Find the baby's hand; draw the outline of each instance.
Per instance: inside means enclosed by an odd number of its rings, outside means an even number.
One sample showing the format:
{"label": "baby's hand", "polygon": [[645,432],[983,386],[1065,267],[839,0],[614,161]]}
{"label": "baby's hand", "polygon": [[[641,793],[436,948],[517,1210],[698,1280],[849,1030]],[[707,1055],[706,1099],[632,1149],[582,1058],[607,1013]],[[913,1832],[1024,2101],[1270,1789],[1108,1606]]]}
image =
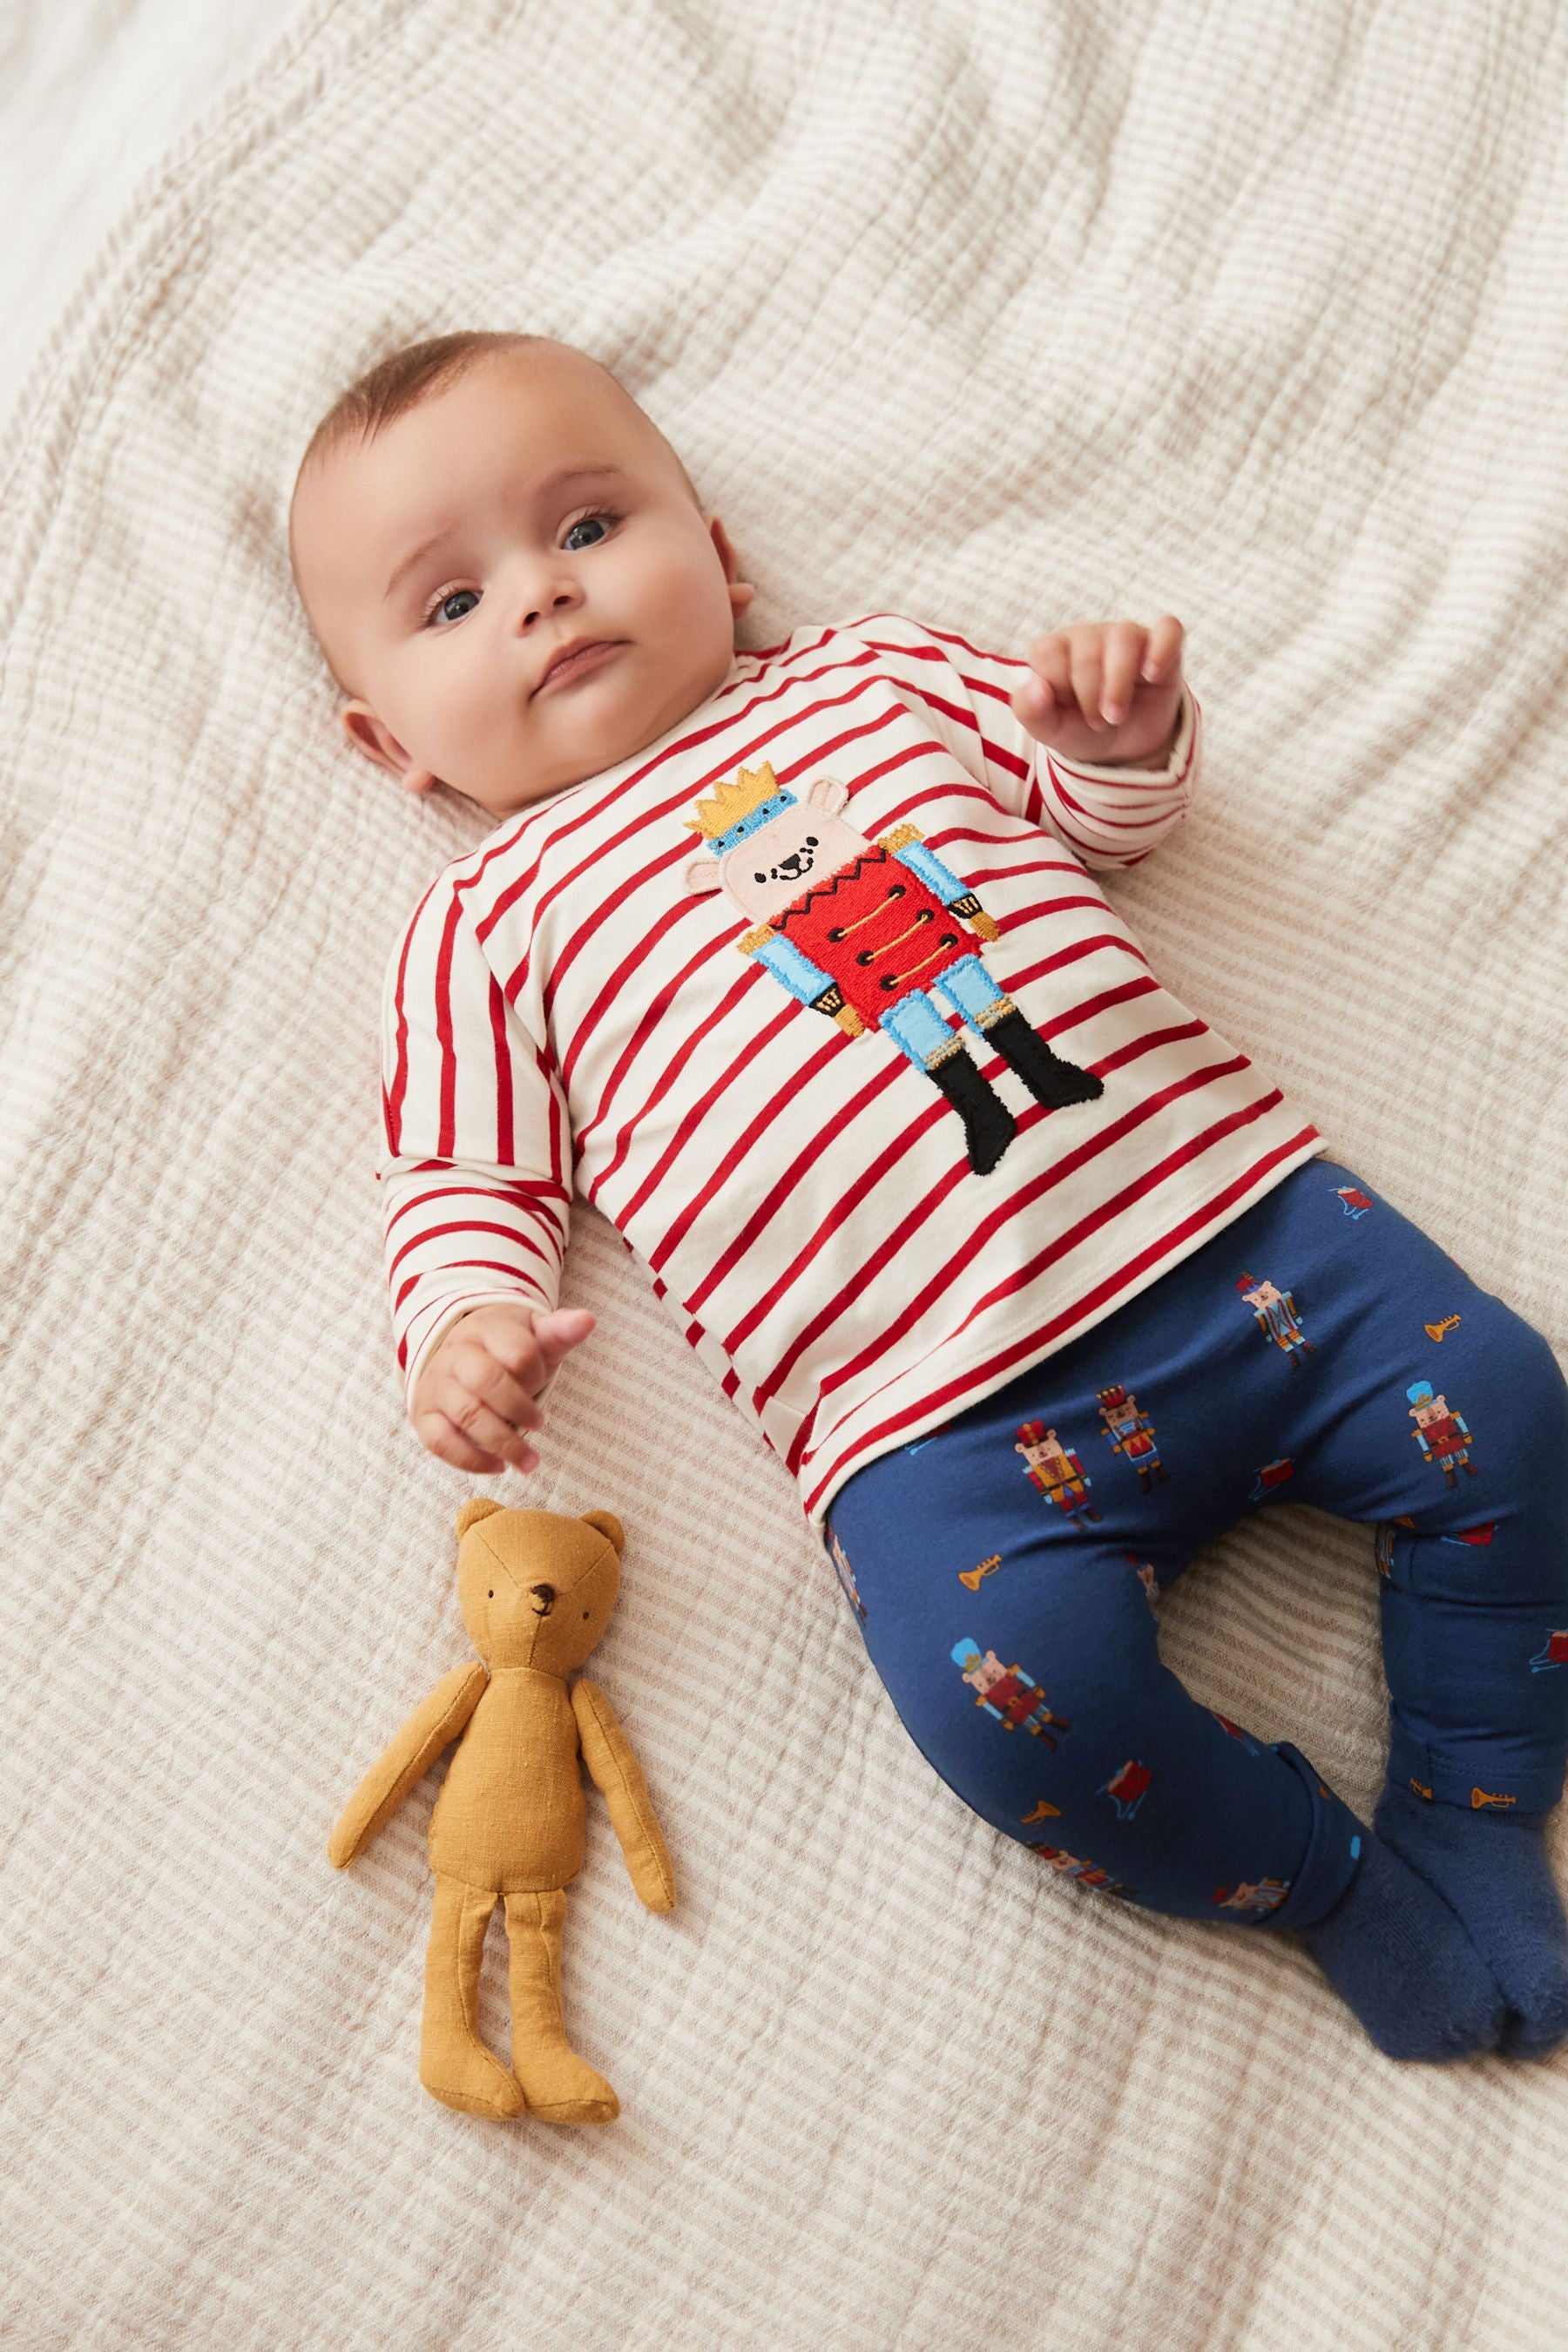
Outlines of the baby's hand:
{"label": "baby's hand", "polygon": [[540,1456],[525,1433],[540,1427],[542,1416],[534,1398],[564,1356],[591,1332],[596,1319],[589,1310],[563,1308],[550,1310],[499,1303],[470,1309],[448,1328],[422,1367],[409,1406],[411,1423],[423,1442],[440,1460],[482,1475],[500,1472],[510,1463],[522,1473],[537,1467]]}
{"label": "baby's hand", "polygon": [[1136,762],[1161,767],[1173,741],[1182,688],[1183,624],[1168,614],[1149,629],[1131,621],[1079,624],[1034,640],[1026,656],[1036,677],[1022,684],[1010,706],[1033,738],[1068,759],[1094,767]]}

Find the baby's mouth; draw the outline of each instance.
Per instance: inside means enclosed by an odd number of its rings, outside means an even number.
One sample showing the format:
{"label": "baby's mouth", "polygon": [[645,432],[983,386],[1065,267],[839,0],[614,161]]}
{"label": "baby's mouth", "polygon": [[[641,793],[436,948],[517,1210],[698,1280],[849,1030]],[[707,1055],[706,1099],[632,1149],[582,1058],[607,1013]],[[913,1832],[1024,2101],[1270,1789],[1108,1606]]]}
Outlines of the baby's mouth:
{"label": "baby's mouth", "polygon": [[536,695],[566,682],[592,668],[620,647],[621,641],[595,641],[581,646],[567,656],[553,663],[534,691]]}

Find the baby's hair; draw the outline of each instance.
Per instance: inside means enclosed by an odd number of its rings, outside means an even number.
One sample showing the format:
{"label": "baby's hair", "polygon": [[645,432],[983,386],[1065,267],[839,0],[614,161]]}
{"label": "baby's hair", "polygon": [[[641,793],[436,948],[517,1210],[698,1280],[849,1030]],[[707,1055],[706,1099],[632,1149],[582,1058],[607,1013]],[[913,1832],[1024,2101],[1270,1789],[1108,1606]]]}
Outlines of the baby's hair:
{"label": "baby's hair", "polygon": [[[398,349],[353,382],[319,422],[300,464],[299,476],[349,438],[366,440],[478,362],[503,350],[577,350],[546,335],[512,331],[463,331],[428,339]],[[701,505],[687,470],[663,435],[659,434],[680,472],[695,504]],[[591,354],[582,353],[618,384],[613,372]]]}
{"label": "baby's hair", "polygon": [[449,333],[401,347],[363,374],[344,390],[319,423],[300,465],[300,473],[348,438],[368,439],[481,359],[504,349],[525,349],[548,344],[553,339],[522,332],[467,331]]}

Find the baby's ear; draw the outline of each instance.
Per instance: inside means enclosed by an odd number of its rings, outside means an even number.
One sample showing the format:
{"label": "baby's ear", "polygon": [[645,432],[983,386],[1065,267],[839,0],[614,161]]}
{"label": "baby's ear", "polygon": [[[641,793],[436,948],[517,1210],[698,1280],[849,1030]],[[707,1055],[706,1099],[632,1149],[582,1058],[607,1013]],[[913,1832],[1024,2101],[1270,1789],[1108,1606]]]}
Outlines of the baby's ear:
{"label": "baby's ear", "polygon": [[698,895],[720,889],[721,886],[721,877],[718,863],[710,856],[702,856],[694,859],[686,869],[684,877],[687,889],[691,894]]}
{"label": "baby's ear", "polygon": [[609,1511],[595,1509],[582,1514],[583,1520],[608,1538],[618,1558],[624,1553],[625,1536],[620,1521]]}
{"label": "baby's ear", "polygon": [[503,1508],[494,1497],[480,1496],[469,1498],[461,1507],[457,1519],[457,1530],[459,1539],[478,1522]]}
{"label": "baby's ear", "polygon": [[406,790],[416,794],[431,792],[439,779],[414,761],[383,720],[362,699],[351,698],[338,712],[338,722],[350,741],[371,761],[389,772]]}

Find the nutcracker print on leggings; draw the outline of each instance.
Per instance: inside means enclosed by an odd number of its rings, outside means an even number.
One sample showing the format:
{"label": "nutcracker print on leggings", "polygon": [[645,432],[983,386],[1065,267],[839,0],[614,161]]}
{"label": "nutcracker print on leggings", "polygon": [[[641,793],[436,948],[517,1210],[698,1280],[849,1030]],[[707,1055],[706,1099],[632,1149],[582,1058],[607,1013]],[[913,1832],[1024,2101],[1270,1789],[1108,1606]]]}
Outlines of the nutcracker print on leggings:
{"label": "nutcracker print on leggings", "polygon": [[736,944],[744,956],[756,958],[795,999],[832,1020],[852,1039],[879,1029],[931,1080],[961,1119],[970,1168],[982,1175],[995,1168],[1016,1132],[1016,1121],[945,1018],[937,990],[979,1040],[1000,1055],[1039,1104],[1052,1111],[1100,1097],[1102,1080],[1057,1055],[989,973],[978,950],[999,936],[977,895],[925,845],[918,827],[906,822],[873,843],[843,820],[849,788],[828,775],[816,776],[802,802],[764,764],[720,785],[684,823],[704,839],[709,854],[689,863],[684,879],[693,894],[721,890],[754,925]]}

